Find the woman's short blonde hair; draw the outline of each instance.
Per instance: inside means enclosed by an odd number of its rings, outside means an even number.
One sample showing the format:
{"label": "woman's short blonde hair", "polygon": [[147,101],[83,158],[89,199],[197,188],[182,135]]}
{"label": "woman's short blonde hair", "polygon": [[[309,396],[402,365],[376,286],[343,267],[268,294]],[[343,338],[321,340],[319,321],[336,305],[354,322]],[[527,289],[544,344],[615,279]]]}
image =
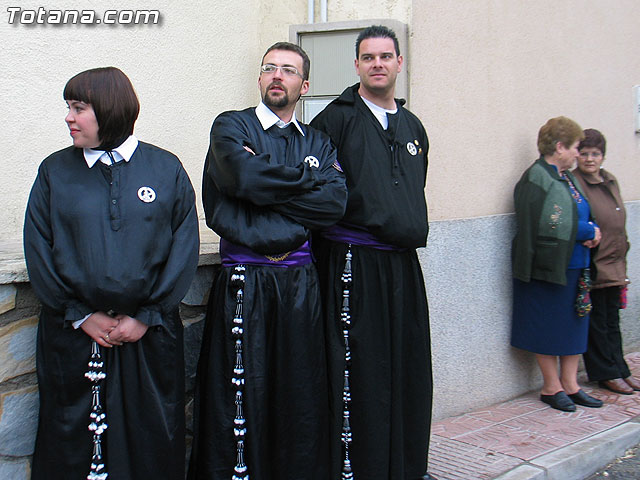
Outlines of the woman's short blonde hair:
{"label": "woman's short blonde hair", "polygon": [[540,128],[537,142],[539,153],[544,156],[551,155],[555,152],[558,141],[568,148],[577,141],[581,141],[584,137],[583,129],[574,121],[564,116],[552,118]]}

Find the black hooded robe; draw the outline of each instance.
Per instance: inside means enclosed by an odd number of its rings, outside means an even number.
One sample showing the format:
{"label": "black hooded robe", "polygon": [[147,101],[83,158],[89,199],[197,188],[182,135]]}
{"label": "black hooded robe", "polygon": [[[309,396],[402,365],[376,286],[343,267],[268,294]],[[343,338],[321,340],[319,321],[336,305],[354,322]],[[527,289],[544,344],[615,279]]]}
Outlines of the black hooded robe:
{"label": "black hooded robe", "polygon": [[[424,193],[427,170],[428,138],[418,118],[403,107],[404,101],[396,100],[398,112],[388,116],[389,128],[384,130],[377,119],[359,96],[357,84],[348,88],[311,121],[312,126],[329,134],[338,151],[338,158],[347,178],[348,196],[346,214],[339,224],[350,230],[364,233],[390,249],[372,247],[365,242],[352,245],[349,342],[351,357],[349,367],[351,440],[349,454],[354,477],[370,480],[420,480],[426,472],[432,405],[432,379],[428,306],[422,272],[415,249],[425,246],[428,232],[427,208]],[[342,274],[345,266],[346,242],[325,238],[320,234],[314,243],[326,317],[331,399],[331,479],[340,478],[344,455],[341,439],[343,432],[345,349],[341,311],[343,300]]]}
{"label": "black hooded robe", "polygon": [[[177,156],[151,145],[140,142],[130,161],[107,166],[99,162],[89,169],[81,149],[70,147],[53,154],[42,162],[29,199],[24,228],[25,255],[31,283],[42,304],[37,341],[37,370],[40,399],[40,414],[32,471],[33,480],[79,480],[88,477],[93,450],[92,435],[88,428],[92,400],[91,383],[84,375],[88,370],[92,339],[81,329],[74,329],[71,323],[97,311],[111,311],[130,315],[150,327],[140,341],[102,349],[107,378],[102,381],[102,400],[108,427],[102,437],[103,455],[110,480],[139,480],[145,478],[180,479],[184,477],[184,369],[182,330],[178,307],[194,276],[198,260],[199,237],[193,187]],[[150,187],[155,193],[154,201],[142,201],[141,187]]]}
{"label": "black hooded robe", "polygon": [[[346,196],[343,174],[336,162],[335,151],[327,136],[303,125],[304,136],[292,124],[282,129],[274,125],[264,132],[253,107],[242,111],[222,113],[214,122],[211,133],[211,143],[204,168],[203,199],[208,225],[225,240],[253,252],[253,262],[245,264],[242,311],[242,363],[244,370],[242,409],[247,435],[243,437],[245,473],[254,480],[324,480],[328,479],[328,399],[324,331],[316,269],[312,263],[286,267],[281,265],[288,252],[295,250],[309,240],[311,229],[319,229],[335,223],[343,214]],[[189,475],[192,480],[230,480],[238,460],[234,420],[238,411],[235,401],[239,389],[233,382],[236,357],[233,319],[237,308],[237,288],[232,280],[234,265],[225,265],[225,255],[222,251],[223,267],[212,288],[198,371],[194,439]]]}

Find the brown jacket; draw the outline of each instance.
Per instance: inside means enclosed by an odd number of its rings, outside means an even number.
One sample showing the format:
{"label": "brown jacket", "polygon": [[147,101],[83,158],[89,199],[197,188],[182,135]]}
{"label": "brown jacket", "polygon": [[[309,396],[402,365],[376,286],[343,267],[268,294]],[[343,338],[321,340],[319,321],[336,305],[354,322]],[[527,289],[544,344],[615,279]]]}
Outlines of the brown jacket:
{"label": "brown jacket", "polygon": [[626,213],[616,178],[610,173],[603,169],[600,171],[603,181],[599,182],[596,178],[582,173],[576,168],[573,173],[580,183],[588,199],[592,215],[602,232],[602,239],[592,258],[598,272],[592,288],[601,288],[615,286],[622,286],[629,283],[626,273],[626,256],[629,246],[625,227]]}

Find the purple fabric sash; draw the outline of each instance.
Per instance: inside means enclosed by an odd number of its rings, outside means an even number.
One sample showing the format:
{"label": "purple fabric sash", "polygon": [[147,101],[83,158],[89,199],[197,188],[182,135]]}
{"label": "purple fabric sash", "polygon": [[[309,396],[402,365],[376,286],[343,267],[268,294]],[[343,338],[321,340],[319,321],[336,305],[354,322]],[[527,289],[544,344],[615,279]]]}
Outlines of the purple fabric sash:
{"label": "purple fabric sash", "polygon": [[323,237],[336,242],[355,245],[364,246],[380,250],[401,252],[407,249],[403,248],[381,242],[376,236],[365,230],[355,226],[340,224],[336,224],[321,232]]}
{"label": "purple fabric sash", "polygon": [[296,249],[289,252],[271,255],[262,255],[255,252],[247,247],[231,243],[221,238],[220,243],[221,264],[226,267],[244,264],[281,267],[302,266],[312,263],[313,259],[309,242],[307,241]]}

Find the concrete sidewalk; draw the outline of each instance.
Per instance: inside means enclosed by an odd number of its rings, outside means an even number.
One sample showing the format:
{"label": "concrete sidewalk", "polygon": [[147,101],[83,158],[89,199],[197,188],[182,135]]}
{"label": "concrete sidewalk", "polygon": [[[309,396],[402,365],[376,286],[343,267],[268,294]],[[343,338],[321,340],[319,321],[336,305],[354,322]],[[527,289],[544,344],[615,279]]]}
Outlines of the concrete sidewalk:
{"label": "concrete sidewalk", "polygon": [[[441,480],[582,480],[624,453],[626,449],[640,443],[640,391],[630,395],[618,395],[600,388],[594,383],[585,383],[585,378],[580,384],[586,392],[604,401],[606,405],[597,409],[578,406],[576,412],[568,413],[552,409],[539,400],[539,392],[533,392],[509,401],[436,422],[432,425],[429,464],[429,472]],[[634,375],[640,378],[640,352],[627,355],[626,359]],[[636,478],[640,479],[640,471]]]}

